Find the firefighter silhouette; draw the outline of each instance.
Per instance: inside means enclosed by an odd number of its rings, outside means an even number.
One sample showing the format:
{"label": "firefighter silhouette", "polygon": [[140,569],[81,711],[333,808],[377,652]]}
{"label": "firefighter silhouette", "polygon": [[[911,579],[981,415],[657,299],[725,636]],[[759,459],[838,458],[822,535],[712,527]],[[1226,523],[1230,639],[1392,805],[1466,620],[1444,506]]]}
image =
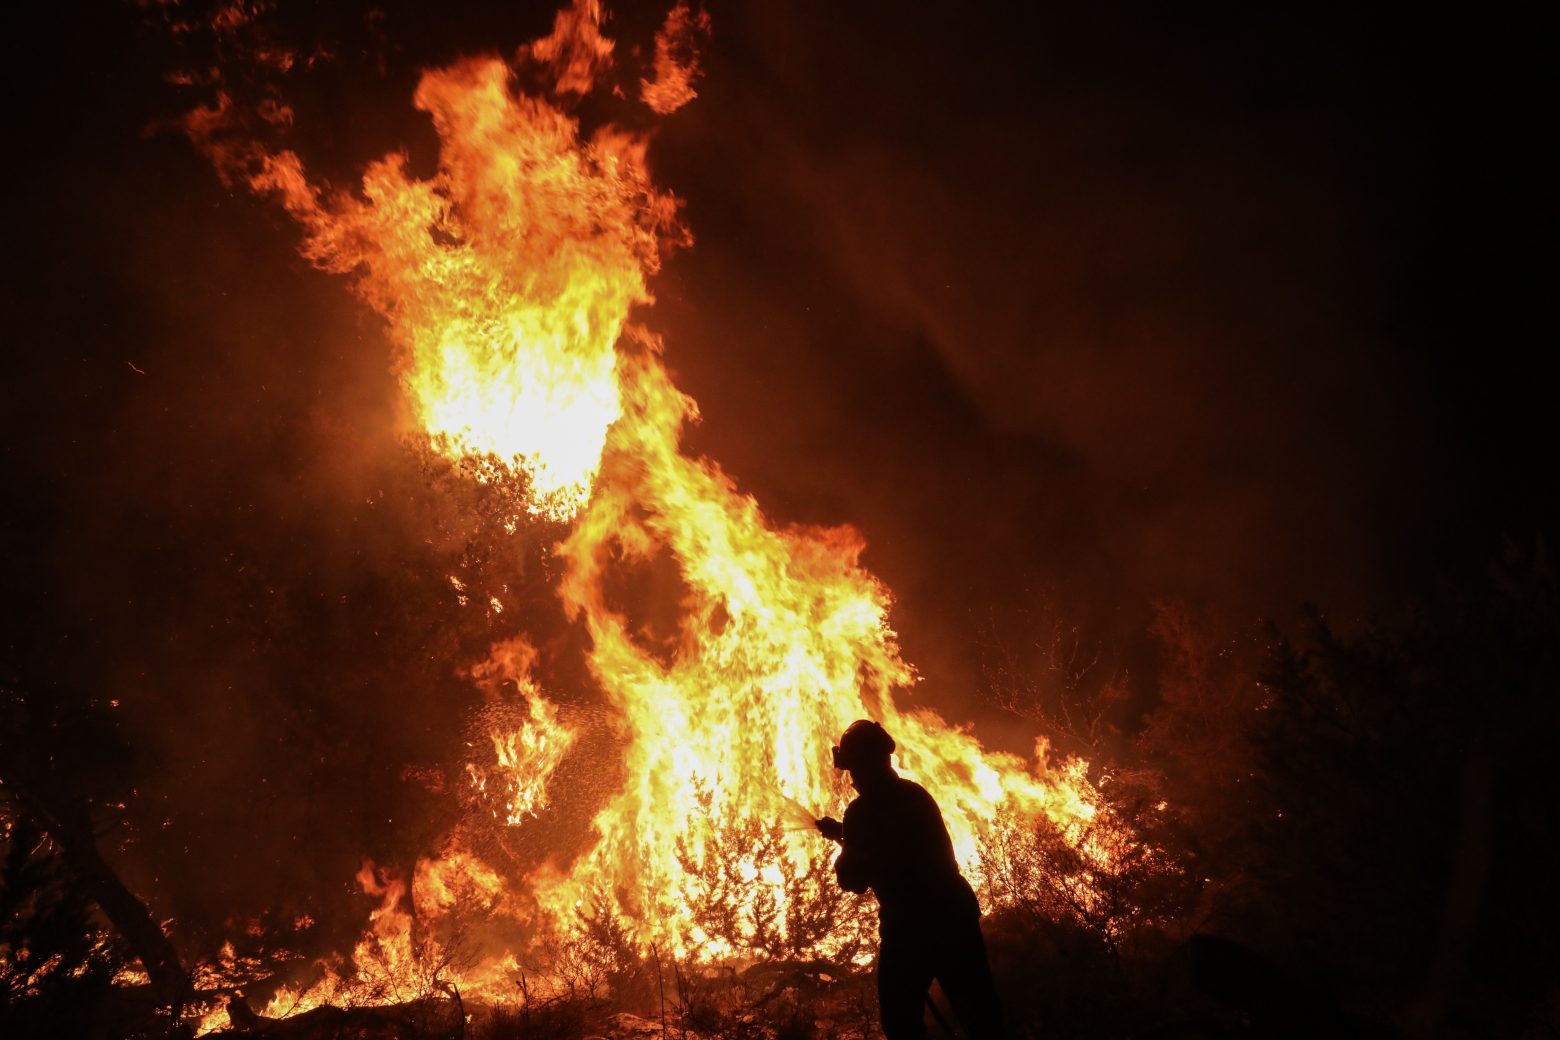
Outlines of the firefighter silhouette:
{"label": "firefighter silhouette", "polygon": [[980,910],[973,891],[958,869],[952,845],[936,802],[923,787],[898,775],[890,760],[896,744],[879,723],[861,719],[848,728],[833,751],[835,768],[847,770],[859,795],[846,809],[843,821],[826,818],[816,821],[817,830],[843,847],[834,865],[840,887],[859,894],[872,889],[880,909],[880,946],[877,981],[883,1030],[887,1040],[927,1038],[924,1017],[931,982],[937,980],[969,1040],[995,1040],[1000,1034],[1000,1011],[980,927]]}

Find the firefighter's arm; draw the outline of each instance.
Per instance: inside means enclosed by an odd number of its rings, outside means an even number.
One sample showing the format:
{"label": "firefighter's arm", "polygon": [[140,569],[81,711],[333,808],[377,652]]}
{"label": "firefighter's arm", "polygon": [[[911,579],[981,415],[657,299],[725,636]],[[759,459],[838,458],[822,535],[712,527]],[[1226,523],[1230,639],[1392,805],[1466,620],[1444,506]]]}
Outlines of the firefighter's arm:
{"label": "firefighter's arm", "polygon": [[865,893],[870,886],[867,867],[860,856],[853,856],[848,849],[838,856],[834,865],[837,881],[841,888],[857,894]]}
{"label": "firefighter's arm", "polygon": [[855,893],[865,893],[871,884],[871,873],[869,857],[863,852],[859,836],[855,841],[848,811],[845,821],[841,826],[842,851],[835,861],[834,866],[837,880],[842,889]]}

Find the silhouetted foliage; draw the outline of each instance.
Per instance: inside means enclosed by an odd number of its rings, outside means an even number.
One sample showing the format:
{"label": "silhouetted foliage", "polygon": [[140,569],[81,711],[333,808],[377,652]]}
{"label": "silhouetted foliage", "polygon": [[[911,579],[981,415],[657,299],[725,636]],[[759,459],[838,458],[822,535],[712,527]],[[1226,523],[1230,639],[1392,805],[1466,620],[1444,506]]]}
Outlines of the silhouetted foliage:
{"label": "silhouetted foliage", "polygon": [[130,1035],[130,1024],[121,1019],[129,1002],[114,990],[113,980],[133,964],[119,939],[104,927],[93,905],[74,884],[56,848],[41,831],[9,812],[0,798],[0,945],[0,1036],[20,1038],[53,1036],[102,1037]]}
{"label": "silhouetted foliage", "polygon": [[[1560,782],[1547,763],[1560,722],[1560,620],[1553,567],[1543,546],[1532,553],[1507,552],[1481,588],[1447,588],[1400,623],[1335,626],[1316,609],[1261,637],[1181,604],[1163,604],[1153,633],[1161,648],[1157,676],[1133,742],[1134,770],[1116,776],[1102,763],[1102,788],[1113,808],[1098,821],[1127,854],[1101,872],[1046,827],[1031,835],[998,828],[986,851],[986,869],[1008,908],[993,921],[993,960],[1024,1028],[1102,1036],[1178,1020],[1214,1035],[1550,1035],[1560,1024],[1560,893]],[[1095,718],[1120,702],[1116,690],[1093,687],[1106,706],[1073,705],[1070,718]],[[1038,978],[1037,962],[1064,980]]]}
{"label": "silhouetted foliage", "polygon": [[998,820],[981,845],[981,872],[998,903],[1021,911],[1036,927],[1059,921],[1078,926],[1113,953],[1145,931],[1183,921],[1193,907],[1196,890],[1185,865],[1163,839],[1162,828],[1155,825],[1160,803],[1125,802],[1107,805],[1094,819],[1067,831],[1044,818],[1033,831],[1025,831],[1010,818]]}
{"label": "silhouetted foliage", "polygon": [[1241,934],[1282,936],[1278,961],[1322,983],[1348,1002],[1416,1028],[1512,1031],[1556,1026],[1560,899],[1551,883],[1560,869],[1560,787],[1545,763],[1557,725],[1559,625],[1552,565],[1542,547],[1535,554],[1507,553],[1482,590],[1447,590],[1403,626],[1341,636],[1318,611],[1308,612],[1297,633],[1277,640],[1262,677],[1267,723],[1258,732],[1262,809],[1253,822],[1251,872],[1263,899],[1244,908],[1231,922]]}

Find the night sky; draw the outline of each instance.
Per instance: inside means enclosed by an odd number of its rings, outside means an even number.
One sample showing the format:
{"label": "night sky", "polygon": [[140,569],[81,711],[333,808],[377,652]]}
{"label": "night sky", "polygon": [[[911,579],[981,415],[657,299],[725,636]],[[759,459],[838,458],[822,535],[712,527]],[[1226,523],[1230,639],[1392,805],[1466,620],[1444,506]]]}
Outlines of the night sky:
{"label": "night sky", "polygon": [[[779,521],[856,524],[868,539],[867,565],[893,589],[905,654],[926,676],[917,693],[1006,747],[1033,737],[982,700],[978,644],[990,618],[1011,634],[1033,616],[1062,616],[1127,666],[1141,659],[1154,603],[1175,598],[1215,609],[1237,629],[1315,602],[1340,621],[1401,612],[1417,593],[1551,529],[1555,418],[1538,305],[1541,137],[1530,29],[1498,20],[1338,9],[1065,5],[1018,14],[1002,5],[716,4],[699,99],[661,124],[650,153],[658,181],[682,197],[697,244],[668,261],[645,321],[666,334],[668,362],[704,416],[691,438]],[[207,868],[243,818],[252,860],[278,891],[308,888],[284,868],[301,842],[320,846],[306,866],[315,886],[345,886],[361,852],[416,846],[393,762],[437,761],[459,742],[470,691],[455,671],[500,631],[493,619],[457,617],[445,578],[480,539],[399,442],[389,348],[377,318],[295,254],[296,231],[274,205],[228,189],[169,122],[206,96],[163,81],[194,52],[134,4],[41,12],[8,35],[9,228],[3,467],[7,680],[114,701],[137,759],[134,805],[157,871],[182,873],[186,915],[225,906],[224,884],[268,906],[246,871],[215,881]],[[440,4],[288,10],[274,22],[287,40],[326,42],[337,58],[290,84],[302,154],[339,184],[393,146],[431,167],[432,132],[408,103],[418,69],[470,52],[505,52],[550,27],[552,6]],[[626,84],[664,8],[615,12]],[[550,603],[546,579],[529,570],[535,611]]]}

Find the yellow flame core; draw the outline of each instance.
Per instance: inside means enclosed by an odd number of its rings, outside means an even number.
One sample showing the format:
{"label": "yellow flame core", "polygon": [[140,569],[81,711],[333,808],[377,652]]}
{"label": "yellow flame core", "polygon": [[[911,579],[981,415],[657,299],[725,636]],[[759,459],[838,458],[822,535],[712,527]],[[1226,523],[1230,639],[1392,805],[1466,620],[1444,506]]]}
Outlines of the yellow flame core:
{"label": "yellow flame core", "polygon": [[[798,802],[817,812],[838,811],[845,796],[828,758],[832,741],[856,717],[878,718],[899,741],[898,764],[937,798],[965,871],[977,874],[981,836],[998,818],[1078,824],[1091,819],[1099,802],[1080,761],[1051,768],[1042,742],[1033,762],[984,750],[972,735],[895,699],[914,680],[888,621],[890,594],[858,561],[864,543],[851,528],[778,528],[713,462],[684,453],[679,435],[697,410],[661,365],[659,341],[628,324],[631,308],[651,302],[646,285],[665,239],[685,240],[672,197],[655,189],[645,169],[643,140],[609,129],[584,139],[576,122],[544,101],[517,93],[507,65],[483,58],[424,74],[414,102],[431,116],[442,147],[437,173],[425,181],[411,177],[400,154],[368,166],[360,196],[322,195],[290,152],[265,157],[251,183],[279,195],[306,231],[303,253],[324,269],[352,274],[362,296],[387,319],[412,412],[436,449],[475,466],[486,480],[525,480],[533,513],[574,523],[559,551],[566,567],[559,591],[565,610],[589,632],[589,667],[619,716],[625,783],[595,816],[587,849],[565,868],[541,870],[525,884],[556,927],[566,930],[577,908],[604,892],[633,938],[703,955],[735,952],[698,927],[689,908],[697,882],[685,868],[738,820],[794,820]],[[470,771],[474,784],[502,784],[508,824],[520,827],[547,805],[546,786],[571,746],[574,733],[538,695],[522,728],[492,734],[493,757]],[[655,559],[672,560],[683,584],[673,645],[648,645],[625,608],[608,597],[609,576]],[[401,906],[405,885],[364,870],[362,888],[384,899],[354,960],[359,975],[404,971],[412,929]],[[818,836],[792,827],[777,862],[753,855],[740,867],[748,906],[776,900],[786,929],[785,876],[831,853]],[[437,916],[452,875],[484,892],[494,908],[511,907],[500,879],[466,852],[426,861],[411,885],[415,910]],[[306,1008],[346,992],[334,973],[312,991],[278,996]],[[478,993],[514,959],[503,953],[467,975],[462,989]],[[596,30],[600,8],[579,0],[575,21]]]}
{"label": "yellow flame core", "polygon": [[575,121],[544,102],[512,92],[508,65],[484,58],[425,73],[413,100],[430,115],[441,142],[440,169],[430,180],[411,178],[401,153],[376,161],[364,173],[361,197],[339,195],[323,202],[292,152],[268,158],[254,184],[278,191],[309,233],[303,253],[327,270],[355,273],[360,294],[385,316],[400,351],[399,370],[416,422],[439,451],[476,463],[484,480],[523,473],[529,482],[531,512],[564,521],[584,506],[599,465],[607,430],[622,412],[615,345],[633,304],[650,302],[644,279],[658,267],[658,231],[675,223],[676,200],[653,189],[644,168],[644,142],[609,130],[582,141]]}

